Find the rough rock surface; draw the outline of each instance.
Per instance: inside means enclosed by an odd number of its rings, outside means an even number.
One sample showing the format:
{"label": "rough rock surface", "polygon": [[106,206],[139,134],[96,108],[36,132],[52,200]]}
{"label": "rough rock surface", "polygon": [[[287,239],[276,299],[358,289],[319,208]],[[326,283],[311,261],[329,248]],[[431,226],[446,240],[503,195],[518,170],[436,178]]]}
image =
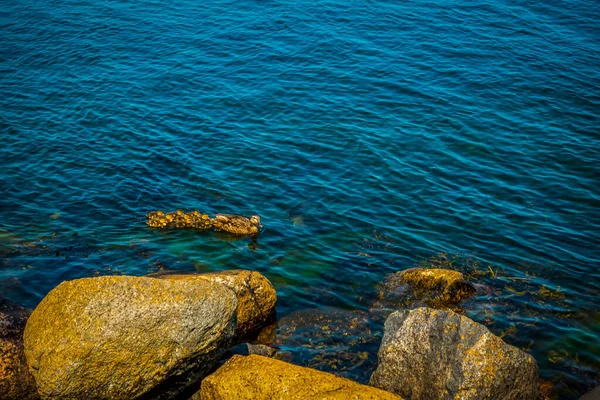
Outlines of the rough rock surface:
{"label": "rough rock surface", "polygon": [[0,298],[0,397],[5,400],[30,399],[34,399],[39,398],[34,380],[28,370],[23,347],[23,333],[26,323],[31,311],[19,305]]}
{"label": "rough rock surface", "polygon": [[183,274],[179,273],[156,274],[154,277],[163,279],[192,281],[196,280],[212,282],[222,284],[235,292],[238,301],[237,320],[237,331],[236,335],[239,341],[250,336],[265,325],[273,320],[275,315],[275,304],[277,299],[275,290],[269,280],[260,273],[246,270],[231,270],[219,272],[198,274],[194,273]]}
{"label": "rough rock surface", "polygon": [[247,357],[236,355],[214,373],[203,380],[200,393],[202,400],[257,399],[284,399],[288,400],[331,399],[353,399],[357,400],[366,399],[374,400],[379,399],[400,399],[396,395],[323,372],[256,355],[251,355]]}
{"label": "rough rock surface", "polygon": [[273,357],[277,354],[277,349],[266,345],[260,344],[255,344],[247,343],[247,347],[249,355],[250,354],[254,354],[263,356],[268,357]]}
{"label": "rough rock surface", "polygon": [[538,369],[535,360],[528,354],[504,342],[482,325],[451,311],[444,311],[427,308],[420,308],[409,311],[399,311],[390,315],[385,324],[384,336],[379,352],[379,364],[369,384],[414,400],[427,399],[537,399],[539,395],[537,387],[538,379]]}
{"label": "rough rock surface", "polygon": [[600,386],[598,386],[593,389],[585,394],[579,399],[581,400],[599,400],[600,398]]}
{"label": "rough rock surface", "polygon": [[[416,300],[422,301],[427,305],[434,308],[448,308],[463,300],[467,299],[475,293],[476,289],[470,283],[466,281],[463,274],[454,270],[431,268],[412,268],[389,275],[379,289],[380,293],[379,299],[373,308],[387,308],[408,307]],[[406,291],[407,287],[411,290]]]}
{"label": "rough rock surface", "polygon": [[447,303],[456,303],[473,295],[476,291],[474,287],[466,281],[462,273],[454,270],[431,268],[411,268],[400,272],[400,280],[405,283],[409,284],[414,290],[426,292],[438,292],[441,300]]}
{"label": "rough rock surface", "polygon": [[26,325],[24,336],[25,353],[29,367],[38,385],[38,392],[42,398],[62,399],[107,398],[115,399],[156,398],[170,397],[206,375],[230,342],[234,334],[236,321],[237,300],[233,292],[220,284],[208,282],[177,280],[165,280],[142,277],[120,276],[105,276],[64,282],[49,293],[32,313]]}

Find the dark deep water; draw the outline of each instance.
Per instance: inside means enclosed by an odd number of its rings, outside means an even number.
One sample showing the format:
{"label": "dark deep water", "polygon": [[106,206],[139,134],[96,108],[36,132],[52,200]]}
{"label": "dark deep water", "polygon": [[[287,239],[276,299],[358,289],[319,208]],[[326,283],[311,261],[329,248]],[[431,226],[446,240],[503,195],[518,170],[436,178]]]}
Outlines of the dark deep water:
{"label": "dark deep water", "polygon": [[[62,280],[113,273],[142,275],[162,268],[206,271],[236,268],[256,269],[270,278],[279,293],[278,315],[316,306],[368,311],[377,285],[386,276],[441,251],[468,255],[498,267],[498,278],[479,283],[486,286],[466,309],[467,314],[536,358],[543,378],[552,381],[560,398],[575,398],[600,381],[600,8],[596,0],[550,1],[309,1],[75,1],[3,0],[0,10],[0,178],[0,289],[2,296],[32,308]],[[210,212],[259,213],[267,228],[253,250],[249,240],[235,240],[209,233],[151,231],[144,225],[144,214],[151,209],[173,210],[179,207]],[[346,375],[364,382],[372,371],[371,364]],[[289,345],[297,363],[303,364],[303,352]]]}

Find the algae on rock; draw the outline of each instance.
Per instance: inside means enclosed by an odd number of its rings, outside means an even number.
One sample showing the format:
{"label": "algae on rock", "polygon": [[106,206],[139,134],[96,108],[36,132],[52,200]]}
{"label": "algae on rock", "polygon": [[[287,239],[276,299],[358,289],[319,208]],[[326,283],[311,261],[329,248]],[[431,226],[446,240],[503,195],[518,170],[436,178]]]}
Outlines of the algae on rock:
{"label": "algae on rock", "polygon": [[455,304],[472,296],[476,291],[474,287],[466,281],[462,273],[454,270],[431,268],[412,268],[401,272],[398,276],[401,282],[408,284],[415,292],[418,296],[428,298],[432,301],[442,304]]}
{"label": "algae on rock", "polygon": [[466,281],[462,273],[454,270],[433,268],[412,268],[394,273],[387,276],[383,284],[379,285],[379,298],[372,308],[377,309],[393,309],[423,305],[435,308],[453,308],[458,303],[471,297],[476,291],[472,284]]}

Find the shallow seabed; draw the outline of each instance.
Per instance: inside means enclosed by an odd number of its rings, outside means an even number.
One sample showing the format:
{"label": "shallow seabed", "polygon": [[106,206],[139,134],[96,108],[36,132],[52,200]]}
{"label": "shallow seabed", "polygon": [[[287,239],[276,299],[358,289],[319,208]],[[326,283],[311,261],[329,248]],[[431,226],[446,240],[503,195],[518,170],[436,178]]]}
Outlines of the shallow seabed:
{"label": "shallow seabed", "polygon": [[[528,2],[488,0],[470,2],[308,1],[76,1],[3,0],[0,12],[0,153],[2,192],[0,199],[0,289],[3,296],[32,308],[62,280],[106,274],[144,274],[161,269],[210,271],[234,268],[256,269],[271,279],[279,294],[279,316],[315,306],[368,312],[376,296],[375,286],[389,273],[404,269],[439,252],[459,253],[492,265],[497,274],[481,278],[479,295],[465,307],[467,314],[537,358],[543,379],[551,380],[561,398],[574,398],[600,381],[600,250],[600,44],[598,33],[599,9],[595,0]],[[208,212],[259,213],[266,228],[257,243],[209,233],[151,230],[144,225],[144,214],[151,209],[173,210],[178,207]],[[374,365],[367,362],[342,374],[366,381]],[[304,350],[291,344],[286,348],[300,365],[307,360]]]}

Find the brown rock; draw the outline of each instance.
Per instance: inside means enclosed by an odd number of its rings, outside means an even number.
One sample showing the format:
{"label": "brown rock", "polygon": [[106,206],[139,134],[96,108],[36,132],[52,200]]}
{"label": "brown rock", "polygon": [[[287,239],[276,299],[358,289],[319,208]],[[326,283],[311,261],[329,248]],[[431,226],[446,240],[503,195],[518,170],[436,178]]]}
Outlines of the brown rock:
{"label": "brown rock", "polygon": [[212,282],[222,284],[233,291],[236,295],[238,301],[237,320],[237,331],[236,336],[239,342],[256,332],[261,328],[272,321],[275,315],[275,305],[277,298],[275,290],[269,280],[258,272],[243,270],[231,270],[222,272],[208,273],[172,273],[149,275],[157,278],[173,280],[184,280],[191,281],[196,280]]}
{"label": "brown rock", "polygon": [[32,311],[7,300],[0,299],[0,390],[1,398],[5,400],[10,400],[35,399],[39,398],[34,380],[28,370],[23,347],[23,332],[28,318]]}
{"label": "brown rock", "polygon": [[399,400],[399,396],[371,387],[367,386],[327,373],[256,355],[251,355],[247,357],[236,355],[214,373],[203,380],[200,393],[203,400],[255,399],[282,399],[291,400],[334,399],[373,400],[380,399]]}
{"label": "brown rock", "polygon": [[117,399],[150,398],[169,398],[181,392],[186,386],[198,381],[207,374],[228,346],[234,334],[237,300],[233,292],[222,285],[210,282],[159,279],[125,276],[104,276],[64,282],[50,292],[32,313],[26,325],[24,336],[25,353],[29,367],[37,383],[40,396],[45,399],[80,399],[103,398]]}
{"label": "brown rock", "polygon": [[[551,381],[542,379],[540,379],[538,385],[538,389],[540,393],[540,400],[557,400],[557,397],[554,392],[554,385]],[[579,400],[592,400],[590,399],[584,399],[583,397]]]}
{"label": "brown rock", "polygon": [[385,324],[384,336],[379,352],[379,364],[369,384],[414,400],[436,400],[515,399],[538,399],[538,370],[536,362],[530,355],[504,342],[482,325],[451,311],[436,310],[429,308],[420,308],[412,310],[399,311],[390,315]]}
{"label": "brown rock", "polygon": [[[450,307],[461,301],[469,298],[476,292],[475,288],[470,283],[466,281],[463,274],[455,270],[431,268],[412,268],[389,275],[380,289],[380,299],[379,303],[384,304],[389,303],[390,306],[410,306],[410,300],[405,297],[407,293],[425,302],[428,306],[435,308],[445,308]],[[410,294],[402,287],[406,285],[411,289]]]}

